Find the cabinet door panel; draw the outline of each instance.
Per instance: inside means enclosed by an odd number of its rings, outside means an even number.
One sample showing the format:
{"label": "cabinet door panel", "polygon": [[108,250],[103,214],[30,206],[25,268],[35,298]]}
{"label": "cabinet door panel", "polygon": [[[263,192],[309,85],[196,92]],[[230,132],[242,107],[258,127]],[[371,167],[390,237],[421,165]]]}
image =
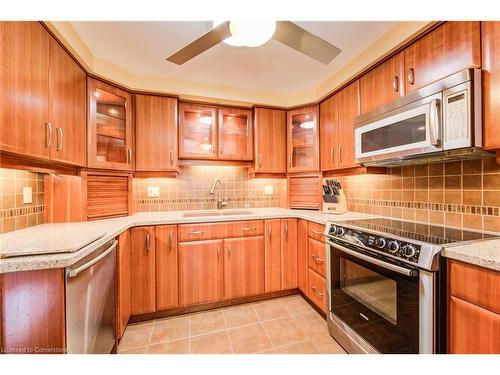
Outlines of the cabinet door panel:
{"label": "cabinet door panel", "polygon": [[448,332],[448,353],[455,354],[500,354],[500,315],[467,302],[455,297],[451,296],[449,301],[450,305]]}
{"label": "cabinet door panel", "polygon": [[326,291],[326,280],[321,276],[314,271],[310,269],[308,271],[308,291],[307,295],[319,308],[325,312],[329,310],[327,308]]}
{"label": "cabinet door panel", "polygon": [[320,104],[320,150],[321,170],[323,171],[332,170],[338,168],[338,155],[337,157],[339,142],[338,117],[338,96],[334,95]]}
{"label": "cabinet door panel", "polygon": [[184,103],[179,103],[179,157],[187,159],[216,159],[218,151],[217,148],[217,127],[216,108]]}
{"label": "cabinet door panel", "polygon": [[55,39],[50,37],[50,99],[49,116],[54,132],[53,137],[51,159],[69,163],[80,166],[86,166],[86,84],[86,74],[65,50],[59,44]]}
{"label": "cabinet door panel", "polygon": [[380,106],[388,103],[397,98],[404,96],[405,85],[404,72],[404,53],[401,52],[367,73],[360,78],[360,97],[361,113],[366,113]]}
{"label": "cabinet door panel", "polygon": [[[0,24],[0,39],[1,43],[0,62],[0,148],[5,151],[46,159],[50,157],[49,133],[47,124],[49,120],[48,112],[49,78],[49,35],[39,22],[2,22]],[[55,133],[52,129],[52,139]]]}
{"label": "cabinet door panel", "polygon": [[184,242],[178,244],[179,270],[179,306],[185,306],[222,300],[224,291],[223,278],[223,240],[210,240],[208,241]]}
{"label": "cabinet door panel", "polygon": [[404,50],[405,80],[406,92],[409,93],[438,80],[468,67],[481,67],[480,36],[480,21],[451,21],[445,23],[421,38]]}
{"label": "cabinet door panel", "polygon": [[281,224],[281,228],[282,244],[281,248],[282,254],[282,289],[284,290],[297,288],[297,219],[282,219]]}
{"label": "cabinet door panel", "polygon": [[266,220],[265,223],[265,292],[267,293],[281,290],[281,219],[276,219],[274,220]]}
{"label": "cabinet door panel", "polygon": [[286,111],[263,108],[255,108],[255,122],[254,126],[255,130],[255,156],[254,171],[257,173],[286,173]]}
{"label": "cabinet door panel", "polygon": [[339,168],[351,168],[360,165],[355,163],[354,146],[354,119],[359,113],[359,79],[338,93],[339,138],[338,155],[338,164]]}
{"label": "cabinet door panel", "polygon": [[312,224],[304,220],[299,218],[297,226],[297,277],[298,287],[303,293],[307,294],[308,290],[307,286],[308,272],[308,239],[307,235],[308,231],[308,225]]}
{"label": "cabinet door panel", "polygon": [[313,270],[321,276],[326,277],[326,249],[324,244],[309,237],[308,242],[308,253],[309,255],[308,260],[309,268]]}
{"label": "cabinet door panel", "polygon": [[259,294],[263,294],[265,290],[264,251],[264,236],[256,237],[228,239],[224,241],[224,298],[229,299]]}
{"label": "cabinet door panel", "polygon": [[178,269],[177,229],[177,225],[162,225],[156,227],[156,260],[156,310],[159,311],[171,308],[178,307]]}
{"label": "cabinet door panel", "polygon": [[117,311],[118,315],[117,324],[118,327],[117,332],[118,337],[121,338],[128,323],[131,313],[131,276],[130,271],[131,263],[130,230],[127,230],[119,235],[118,240],[118,250],[117,254],[118,258],[117,264],[118,298]]}
{"label": "cabinet door panel", "polygon": [[130,278],[131,286],[131,314],[136,315],[154,312],[156,309],[155,286],[155,226],[137,227],[131,229],[131,274]]}
{"label": "cabinet door panel", "polygon": [[252,111],[248,110],[229,108],[218,108],[219,119],[218,124],[219,133],[218,137],[219,143],[219,160],[253,160],[253,134]]}
{"label": "cabinet door panel", "polygon": [[314,222],[309,222],[308,227],[308,236],[313,239],[320,242],[325,243],[325,234],[324,236],[325,229],[325,225],[316,223]]}
{"label": "cabinet door panel", "polygon": [[288,111],[287,119],[287,151],[288,155],[287,168],[287,172],[308,172],[319,171],[319,135],[317,123],[318,119],[318,106],[315,106]]}
{"label": "cabinet door panel", "polygon": [[136,142],[136,170],[141,171],[175,171],[177,167],[177,99],[173,98],[148,95],[135,95]]}
{"label": "cabinet door panel", "polygon": [[88,166],[92,168],[99,168],[121,170],[134,170],[134,159],[132,109],[132,96],[127,92],[118,88],[95,79],[88,78],[88,100],[89,104],[88,117]]}

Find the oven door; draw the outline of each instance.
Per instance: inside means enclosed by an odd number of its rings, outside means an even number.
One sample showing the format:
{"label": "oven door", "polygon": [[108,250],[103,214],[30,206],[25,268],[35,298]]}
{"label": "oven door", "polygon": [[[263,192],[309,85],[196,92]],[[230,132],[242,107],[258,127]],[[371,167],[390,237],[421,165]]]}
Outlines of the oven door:
{"label": "oven door", "polygon": [[398,264],[390,263],[355,250],[355,245],[342,245],[329,241],[330,249],[330,311],[379,353],[419,353],[419,279],[417,270],[404,267]]}
{"label": "oven door", "polygon": [[383,160],[399,159],[416,155],[441,151],[441,106],[442,94],[440,93],[369,120],[357,126],[355,130],[355,155],[359,162],[369,162]]}

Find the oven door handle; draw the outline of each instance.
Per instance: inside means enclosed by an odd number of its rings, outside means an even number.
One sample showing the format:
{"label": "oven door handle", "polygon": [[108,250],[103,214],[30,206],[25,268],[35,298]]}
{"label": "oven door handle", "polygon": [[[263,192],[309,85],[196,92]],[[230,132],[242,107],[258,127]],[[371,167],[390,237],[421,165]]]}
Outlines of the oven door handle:
{"label": "oven door handle", "polygon": [[417,276],[417,270],[409,269],[389,263],[385,262],[379,260],[360,253],[349,249],[342,246],[334,243],[330,241],[326,241],[329,245],[338,249],[354,257],[365,261],[389,270],[402,274],[406,276]]}

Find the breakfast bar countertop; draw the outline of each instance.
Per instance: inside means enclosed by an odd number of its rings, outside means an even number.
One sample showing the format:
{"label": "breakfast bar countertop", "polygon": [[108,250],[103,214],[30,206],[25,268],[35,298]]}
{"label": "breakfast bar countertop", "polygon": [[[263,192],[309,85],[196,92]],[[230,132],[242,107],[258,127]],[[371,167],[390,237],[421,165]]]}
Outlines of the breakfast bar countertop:
{"label": "breakfast bar countertop", "polygon": [[218,211],[200,211],[201,215],[206,212],[208,216],[191,216],[195,211],[172,211],[139,213],[125,217],[84,222],[53,224],[44,224],[0,235],[0,273],[68,267],[129,228],[137,226],[172,224],[198,223],[285,218],[300,218],[323,224],[330,220],[340,220],[360,219],[374,216],[366,214],[353,212],[340,215],[324,214],[320,211],[300,210],[277,208],[249,208],[238,210],[225,210],[231,215],[214,214]]}

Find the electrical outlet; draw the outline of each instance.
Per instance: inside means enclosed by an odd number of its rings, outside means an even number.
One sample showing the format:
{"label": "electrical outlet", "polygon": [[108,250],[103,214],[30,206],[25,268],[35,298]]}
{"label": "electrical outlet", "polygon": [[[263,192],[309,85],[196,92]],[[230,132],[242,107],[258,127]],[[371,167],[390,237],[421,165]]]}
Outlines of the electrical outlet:
{"label": "electrical outlet", "polygon": [[273,195],[273,186],[269,185],[268,185],[264,187],[264,194],[267,195]]}
{"label": "electrical outlet", "polygon": [[148,197],[151,198],[155,198],[159,197],[159,187],[157,186],[148,186]]}
{"label": "electrical outlet", "polygon": [[23,187],[23,204],[31,204],[32,202],[32,188],[30,187]]}

